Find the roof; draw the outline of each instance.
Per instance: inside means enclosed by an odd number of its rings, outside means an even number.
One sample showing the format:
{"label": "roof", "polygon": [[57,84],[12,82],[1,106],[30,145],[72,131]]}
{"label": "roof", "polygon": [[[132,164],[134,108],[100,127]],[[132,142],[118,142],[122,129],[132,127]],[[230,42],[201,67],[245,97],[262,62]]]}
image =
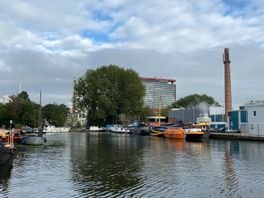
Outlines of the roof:
{"label": "roof", "polygon": [[155,78],[141,77],[142,80],[149,81],[162,81],[169,82],[173,83],[177,81],[174,79],[160,78]]}

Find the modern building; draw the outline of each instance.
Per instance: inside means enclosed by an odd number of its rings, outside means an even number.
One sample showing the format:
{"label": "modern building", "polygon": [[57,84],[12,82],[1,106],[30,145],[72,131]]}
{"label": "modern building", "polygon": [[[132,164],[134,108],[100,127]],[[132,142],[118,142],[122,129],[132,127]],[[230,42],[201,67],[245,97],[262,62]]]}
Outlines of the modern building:
{"label": "modern building", "polygon": [[243,115],[245,122],[240,124],[241,135],[249,136],[254,137],[264,137],[264,101],[252,101],[244,105],[244,111],[247,113],[243,113],[246,115]]}
{"label": "modern building", "polygon": [[172,104],[172,103],[176,102],[176,83],[175,85],[176,80],[172,79],[158,78],[148,78],[142,77],[141,79],[144,86],[145,86],[146,94],[144,100],[144,105],[153,109],[165,108]]}
{"label": "modern building", "polygon": [[213,129],[219,129],[224,128],[226,127],[225,116],[225,108],[221,106],[210,106],[209,115],[210,119],[211,117],[211,122],[210,127]]}
{"label": "modern building", "polygon": [[225,117],[225,111],[224,107],[220,106],[209,106],[203,103],[198,103],[200,104],[190,106],[187,108],[175,108],[170,110],[168,118],[169,118],[169,122],[175,122],[180,121],[184,123],[184,124],[188,124],[199,123],[201,119],[205,118],[210,121],[210,127],[216,129],[225,128],[226,126],[226,122],[224,121]]}
{"label": "modern building", "polygon": [[168,119],[169,117],[169,122],[176,122],[180,121],[185,124],[191,124],[196,123],[198,117],[202,117],[200,116],[207,114],[208,116],[208,111],[204,112],[205,111],[198,108],[186,108],[188,109],[182,108],[174,108],[169,111]]}

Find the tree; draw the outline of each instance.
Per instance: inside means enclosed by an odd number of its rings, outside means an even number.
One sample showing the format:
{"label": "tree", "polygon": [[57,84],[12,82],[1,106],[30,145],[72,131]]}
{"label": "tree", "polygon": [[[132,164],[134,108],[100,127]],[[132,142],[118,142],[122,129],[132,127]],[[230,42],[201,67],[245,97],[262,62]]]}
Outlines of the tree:
{"label": "tree", "polygon": [[189,105],[193,105],[197,104],[201,102],[205,102],[209,105],[217,105],[218,107],[219,103],[216,101],[215,101],[213,97],[204,94],[202,95],[197,94],[194,94],[181,98],[170,106],[173,108],[185,107],[183,108],[185,108],[189,106]]}
{"label": "tree", "polygon": [[139,114],[143,105],[143,99],[145,92],[144,87],[137,73],[131,69],[125,69],[115,65],[111,65],[107,66],[103,66],[95,70],[88,70],[85,75],[79,78],[78,82],[75,87],[75,91],[77,96],[77,105],[80,110],[88,110],[88,125],[104,125],[108,123],[114,123],[118,121],[120,116],[133,116]]}
{"label": "tree", "polygon": [[59,104],[48,104],[43,107],[43,118],[47,120],[49,124],[59,127],[62,126],[64,126],[65,122],[66,122],[69,110],[69,109],[66,105],[62,104],[58,105]]}
{"label": "tree", "polygon": [[[27,92],[24,91],[22,92],[16,96],[17,95],[10,96],[10,102],[6,104],[0,104],[0,126],[4,125],[9,128],[9,124],[10,120],[13,120],[14,125],[17,126],[25,126],[36,127],[38,126],[39,112],[39,104],[32,102],[28,96]],[[66,105],[62,104],[59,105],[55,104],[49,104],[43,107],[43,114],[44,114],[43,118],[47,120],[50,124],[52,124],[56,126],[63,126],[66,120],[68,115],[69,109]]]}
{"label": "tree", "polygon": [[25,91],[21,91],[23,92],[19,93],[17,97],[24,100],[30,100],[29,97],[28,93]]}
{"label": "tree", "polygon": [[5,126],[9,126],[9,121],[12,120],[15,125],[25,125],[33,127],[37,125],[38,119],[38,113],[39,105],[31,101],[30,100],[28,96],[27,92],[20,92],[22,93],[17,96],[14,95],[9,97],[11,99],[9,103],[3,105],[0,109],[1,124],[4,124]]}
{"label": "tree", "polygon": [[146,122],[147,122],[147,117],[154,115],[153,114],[153,110],[149,107],[143,107],[139,115],[141,121]]}

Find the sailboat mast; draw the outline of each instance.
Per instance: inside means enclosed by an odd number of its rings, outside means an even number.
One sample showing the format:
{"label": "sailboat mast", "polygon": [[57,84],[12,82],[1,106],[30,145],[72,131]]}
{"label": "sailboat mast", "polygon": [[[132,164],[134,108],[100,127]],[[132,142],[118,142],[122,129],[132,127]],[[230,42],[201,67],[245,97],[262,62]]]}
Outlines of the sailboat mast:
{"label": "sailboat mast", "polygon": [[160,95],[159,105],[158,118],[158,126],[160,126],[161,120],[160,116],[161,118],[161,93]]}
{"label": "sailboat mast", "polygon": [[39,108],[39,117],[38,124],[38,128],[41,128],[42,126],[42,114],[41,109],[42,105],[41,96],[41,89],[40,91],[40,95]]}
{"label": "sailboat mast", "polygon": [[43,136],[43,126],[42,117],[42,113],[41,109],[42,107],[42,103],[41,98],[42,100],[42,93],[40,89],[40,98],[39,109],[39,113],[38,128],[38,136],[41,137]]}

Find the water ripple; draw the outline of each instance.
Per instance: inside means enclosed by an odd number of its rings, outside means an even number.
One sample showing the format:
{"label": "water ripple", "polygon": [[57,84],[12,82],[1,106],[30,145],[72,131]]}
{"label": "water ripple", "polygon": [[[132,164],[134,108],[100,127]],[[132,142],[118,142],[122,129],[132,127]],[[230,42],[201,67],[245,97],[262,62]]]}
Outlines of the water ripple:
{"label": "water ripple", "polygon": [[97,134],[90,135],[83,133],[68,133],[49,136],[49,144],[45,147],[19,147],[17,157],[13,163],[13,167],[10,172],[0,169],[0,197],[98,197],[262,197],[264,181],[264,156],[261,152],[264,148],[264,144],[254,142],[224,141],[192,142],[166,140],[152,137],[123,136],[108,134],[101,135]]}

